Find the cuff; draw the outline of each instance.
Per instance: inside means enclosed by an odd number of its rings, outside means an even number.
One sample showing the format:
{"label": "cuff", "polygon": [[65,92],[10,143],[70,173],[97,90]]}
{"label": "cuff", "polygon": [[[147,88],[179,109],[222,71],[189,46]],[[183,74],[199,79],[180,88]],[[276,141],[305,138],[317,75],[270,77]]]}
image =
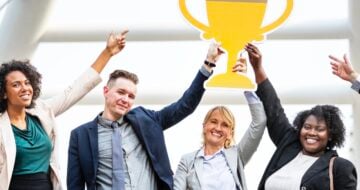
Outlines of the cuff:
{"label": "cuff", "polygon": [[200,72],[207,77],[210,77],[212,75],[213,71],[211,72],[210,72],[206,69],[204,65],[202,65],[200,69]]}
{"label": "cuff", "polygon": [[250,104],[254,104],[261,103],[261,101],[258,96],[257,96],[255,92],[251,91],[244,91],[244,94],[249,105]]}
{"label": "cuff", "polygon": [[360,75],[357,79],[352,82],[352,84],[351,88],[360,93]]}

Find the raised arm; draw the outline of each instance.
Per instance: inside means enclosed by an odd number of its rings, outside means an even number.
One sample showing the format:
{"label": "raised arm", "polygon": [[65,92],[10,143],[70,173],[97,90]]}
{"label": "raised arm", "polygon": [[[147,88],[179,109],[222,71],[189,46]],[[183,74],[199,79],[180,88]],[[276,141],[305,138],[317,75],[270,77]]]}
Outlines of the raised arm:
{"label": "raised arm", "polygon": [[119,34],[110,33],[110,34],[107,40],[107,44],[105,49],[103,50],[95,61],[91,66],[93,69],[99,73],[101,72],[108,62],[113,55],[115,55],[121,51],[122,51],[125,46],[126,39],[126,35],[128,32],[128,30],[124,30]]}
{"label": "raised arm", "polygon": [[200,70],[196,76],[189,88],[187,89],[179,100],[165,107],[159,111],[155,113],[155,117],[161,124],[164,130],[174,125],[186,117],[194,111],[200,102],[204,92],[205,92],[204,86],[204,82],[209,78],[212,73],[213,68],[216,66],[216,63],[220,56],[223,52],[220,48],[220,44],[212,43],[209,48],[206,58],[207,63],[202,64]]}
{"label": "raised arm", "polygon": [[248,44],[244,49],[248,52],[250,63],[253,68],[258,86],[256,93],[262,102],[264,106],[265,111],[267,120],[267,126],[270,137],[276,146],[285,135],[285,133],[291,130],[292,128],[287,118],[280,101],[276,92],[269,80],[262,65],[262,55],[260,51],[256,46],[252,44]]}
{"label": "raised arm", "polygon": [[101,82],[101,78],[100,78],[99,74],[103,69],[106,65],[111,57],[116,54],[120,52],[125,46],[125,35],[128,31],[126,30],[116,35],[112,33],[108,37],[106,45],[98,57],[88,70],[83,73],[69,86],[65,90],[53,97],[46,100],[47,107],[49,107],[56,116],[62,113],[68,109],[77,102],[97,85]]}
{"label": "raised arm", "polygon": [[252,120],[250,124],[250,125],[238,144],[239,155],[241,155],[241,157],[244,167],[246,164],[250,159],[255,151],[256,151],[264,132],[266,124],[266,117],[263,105],[259,98],[257,96],[254,92],[245,91],[244,93],[250,109]]}

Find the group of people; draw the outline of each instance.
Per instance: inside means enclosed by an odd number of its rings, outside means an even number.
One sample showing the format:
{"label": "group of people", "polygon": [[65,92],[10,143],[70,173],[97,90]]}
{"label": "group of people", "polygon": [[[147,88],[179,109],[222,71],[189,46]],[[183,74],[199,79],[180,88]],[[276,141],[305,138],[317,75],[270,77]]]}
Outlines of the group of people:
{"label": "group of people", "polygon": [[[137,95],[137,84],[139,80],[136,74],[123,70],[114,70],[102,90],[105,101],[104,109],[90,121],[72,130],[68,149],[67,190],[109,190],[114,189],[125,190],[243,190],[247,189],[244,168],[256,150],[266,127],[276,149],[261,179],[258,189],[273,190],[347,189],[355,190],[357,185],[357,175],[355,167],[349,160],[339,157],[334,147],[342,147],[345,139],[345,128],[339,108],[332,105],[319,105],[299,113],[291,124],[288,120],[277,94],[264,70],[261,53],[255,45],[249,43],[245,48],[249,56],[249,62],[253,69],[258,87],[255,92],[247,91],[243,92],[251,112],[252,121],[240,141],[236,143],[234,139],[236,116],[227,107],[219,105],[209,110],[202,123],[203,144],[201,148],[183,156],[174,175],[171,169],[163,131],[173,126],[195,111],[205,92],[204,83],[211,75],[218,59],[223,53],[219,44],[214,43],[210,46],[205,60],[189,87],[177,101],[157,111],[141,107],[132,108]],[[55,118],[75,104],[101,81],[100,73],[113,55],[118,54],[125,46],[127,30],[119,34],[110,34],[107,44],[93,64],[60,94],[45,100],[38,99],[41,92],[41,75],[29,61],[13,60],[0,65],[0,190],[53,190],[61,190],[58,162],[56,155],[58,144]],[[352,88],[360,94],[360,76],[354,69],[346,56],[342,59],[330,55],[333,74],[352,83]],[[243,72],[247,69],[243,62],[238,61],[233,68],[233,72]]]}

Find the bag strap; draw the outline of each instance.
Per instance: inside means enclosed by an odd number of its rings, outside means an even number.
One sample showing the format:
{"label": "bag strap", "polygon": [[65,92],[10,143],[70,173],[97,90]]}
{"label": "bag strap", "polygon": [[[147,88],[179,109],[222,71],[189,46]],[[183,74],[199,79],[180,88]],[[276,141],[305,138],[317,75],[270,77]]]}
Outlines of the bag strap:
{"label": "bag strap", "polygon": [[334,190],[334,186],[333,175],[333,169],[334,161],[336,157],[332,157],[330,160],[329,167],[329,171],[330,185],[330,190]]}

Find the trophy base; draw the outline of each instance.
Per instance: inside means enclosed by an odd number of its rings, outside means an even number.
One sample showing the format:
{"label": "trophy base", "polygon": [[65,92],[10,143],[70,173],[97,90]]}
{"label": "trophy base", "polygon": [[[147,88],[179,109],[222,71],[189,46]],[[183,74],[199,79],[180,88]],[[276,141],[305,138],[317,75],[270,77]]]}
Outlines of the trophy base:
{"label": "trophy base", "polygon": [[245,75],[240,74],[236,73],[223,73],[225,74],[220,74],[215,76],[211,78],[206,82],[205,87],[210,88],[228,88],[247,89],[254,90],[256,87],[249,78]]}

